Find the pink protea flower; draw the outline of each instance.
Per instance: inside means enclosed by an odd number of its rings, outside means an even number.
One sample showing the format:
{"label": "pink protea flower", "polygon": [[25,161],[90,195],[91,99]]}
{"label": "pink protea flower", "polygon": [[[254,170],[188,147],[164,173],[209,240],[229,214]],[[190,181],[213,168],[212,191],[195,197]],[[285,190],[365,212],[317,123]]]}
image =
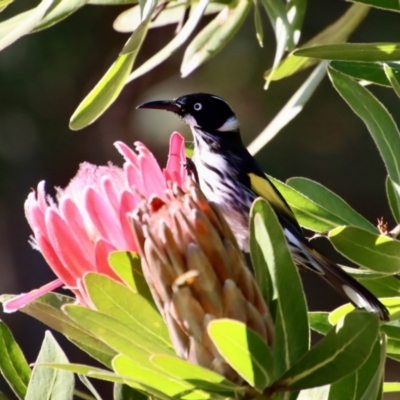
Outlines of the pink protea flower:
{"label": "pink protea flower", "polygon": [[87,163],[81,164],[77,173],[66,188],[57,190],[56,200],[45,194],[45,181],[38,183],[37,192],[30,193],[25,203],[25,211],[27,219],[33,231],[31,244],[40,251],[58,278],[46,285],[29,293],[20,295],[4,303],[4,311],[9,312],[15,311],[44,294],[64,285],[74,293],[80,303],[90,305],[82,281],[84,274],[91,271],[101,273],[118,280],[120,280],[110,267],[107,260],[109,253],[115,250],[138,251],[127,216],[138,204],[143,196],[147,198],[152,195],[163,196],[169,180],[175,181],[182,188],[186,175],[184,165],[185,159],[184,140],[180,134],[173,133],[170,140],[169,156],[166,168],[162,171],[151,152],[140,142],[135,143],[136,153],[122,142],[116,142],[115,146],[125,159],[123,169],[110,164],[106,166],[97,166]]}

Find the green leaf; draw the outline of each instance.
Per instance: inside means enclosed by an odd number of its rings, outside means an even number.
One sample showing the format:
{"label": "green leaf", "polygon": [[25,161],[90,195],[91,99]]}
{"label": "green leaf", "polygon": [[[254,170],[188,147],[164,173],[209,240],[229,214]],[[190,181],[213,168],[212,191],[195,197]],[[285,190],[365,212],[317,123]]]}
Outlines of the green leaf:
{"label": "green leaf", "polygon": [[360,310],[356,310],[342,317],[338,322],[321,341],[308,352],[283,375],[274,385],[294,390],[303,389],[330,384],[335,382],[354,372],[362,366],[369,357],[377,339],[379,330],[379,319],[374,315]]}
{"label": "green leaf", "polygon": [[88,4],[95,5],[123,5],[134,4],[138,3],[138,0],[89,0],[88,3]]}
{"label": "green leaf", "polygon": [[[111,367],[111,360],[115,355],[115,351],[100,341],[81,326],[67,316],[61,309],[63,305],[75,302],[74,298],[54,293],[48,293],[25,306],[20,311],[33,317],[61,333],[79,347],[85,351],[94,358],[106,365]],[[0,301],[2,302],[7,300],[10,296],[1,296]]]}
{"label": "green leaf", "polygon": [[397,76],[395,75],[398,75],[400,71],[396,68],[397,69],[392,69],[389,65],[385,63],[383,66],[383,68],[387,78],[398,97],[400,97],[400,83]]}
{"label": "green leaf", "polygon": [[114,385],[113,396],[113,400],[148,400],[148,396],[144,394],[125,384],[115,383]]}
{"label": "green leaf", "polygon": [[393,215],[397,223],[400,223],[400,185],[397,184],[392,181],[389,176],[388,176],[386,180],[386,192],[389,202],[390,207]]}
{"label": "green leaf", "polygon": [[319,333],[323,335],[325,335],[329,332],[332,327],[332,326],[329,322],[329,313],[327,312],[309,312],[308,315],[309,320],[310,328]]}
{"label": "green leaf", "polygon": [[192,41],[186,49],[181,67],[181,73],[182,77],[186,77],[192,72],[220,51],[230,40],[242,25],[251,7],[251,2],[247,0],[239,0],[225,7]]}
{"label": "green leaf", "polygon": [[329,67],[329,74],[335,88],[358,116],[363,120],[372,136],[381,154],[390,177],[394,183],[400,185],[400,133],[392,117],[381,103],[365,88],[360,85],[353,79],[334,70]]}
{"label": "green leaf", "polygon": [[318,204],[290,186],[270,176],[268,177],[287,202],[293,211],[300,225],[315,232],[326,232],[336,227],[346,224],[346,221],[333,213],[330,210],[326,209],[324,204]]}
{"label": "green leaf", "polygon": [[256,37],[260,47],[263,47],[263,40],[264,36],[262,19],[257,0],[254,0],[254,26],[255,24]]}
{"label": "green leaf", "polygon": [[[363,80],[377,84],[386,86],[390,87],[391,85],[385,73],[383,68],[384,64],[377,62],[365,62],[343,61],[333,61],[329,63],[331,67],[336,70],[357,79]],[[393,62],[387,64],[396,74],[400,73],[400,64]]]}
{"label": "green leaf", "polygon": [[101,396],[99,394],[90,381],[87,377],[81,374],[77,374],[79,379],[89,391],[93,396],[95,400],[102,400]]}
{"label": "green leaf", "polygon": [[[345,42],[351,33],[355,30],[368,14],[369,7],[359,4],[354,4],[336,21],[303,45],[303,47],[307,47],[331,43],[338,43]],[[283,60],[271,76],[272,69],[268,71],[263,75],[266,80],[270,79],[274,81],[279,80],[292,75],[319,62],[315,59],[313,59],[296,57],[295,55],[291,54]]]}
{"label": "green leaf", "polygon": [[247,148],[252,155],[254,155],[259,151],[271,140],[275,137],[280,130],[299,114],[316,89],[326,73],[326,63],[322,61],[315,69],[275,117],[268,125],[253,141]]}
{"label": "green leaf", "polygon": [[209,0],[200,0],[193,14],[191,14],[188,20],[180,31],[167,45],[130,74],[127,82],[130,82],[135,79],[151,70],[171,56],[176,50],[183,45],[193,32],[202,18],[209,3]]}
{"label": "green leaf", "polygon": [[16,40],[32,31],[40,22],[50,8],[55,2],[57,0],[42,0],[38,6],[30,10],[26,11],[0,23],[0,51],[16,41]]}
{"label": "green leaf", "polygon": [[[74,377],[73,373],[66,371],[60,371],[52,368],[35,365],[26,395],[25,400],[36,400],[40,399],[55,400],[72,400],[74,387]],[[49,331],[47,331],[35,364],[48,363],[68,363],[68,360],[63,351]]]}
{"label": "green leaf", "polygon": [[85,98],[80,104],[72,116],[70,122],[70,129],[75,130],[81,129],[92,123],[103,114],[106,109],[113,103],[123,88],[131,70],[136,56],[137,55],[133,53],[118,56],[117,60],[112,65],[100,81]]}
{"label": "green leaf", "polygon": [[288,185],[307,197],[314,202],[328,211],[346,224],[355,226],[366,230],[372,233],[377,233],[377,228],[375,227],[367,220],[346,203],[343,199],[322,185],[316,182],[306,178],[290,178],[287,182]]}
{"label": "green leaf", "polygon": [[319,59],[330,60],[355,61],[374,62],[399,61],[400,57],[400,43],[339,43],[337,44],[328,44],[319,46],[307,47],[306,46],[294,52],[294,56],[301,57],[307,57]]}
{"label": "green leaf", "polygon": [[215,392],[237,392],[243,390],[243,388],[229,381],[224,377],[214,372],[176,357],[164,355],[155,355],[151,357],[151,363],[166,373],[178,379],[189,382],[198,388],[203,390]]}
{"label": "green leaf", "polygon": [[400,392],[400,383],[396,382],[385,382],[383,385],[383,389],[384,393],[396,392]]}
{"label": "green leaf", "polygon": [[135,292],[139,294],[156,307],[152,295],[142,272],[140,257],[136,253],[121,251],[114,251],[109,256],[108,262],[117,275],[120,277],[127,287],[131,288]]}
{"label": "green leaf", "polygon": [[374,7],[396,11],[400,11],[400,5],[398,1],[396,0],[351,0],[351,1],[365,4]]}
{"label": "green leaf", "polygon": [[330,385],[324,385],[324,386],[307,389],[301,391],[297,400],[329,400]]}
{"label": "green leaf", "polygon": [[31,371],[20,348],[16,342],[11,332],[5,323],[0,320],[0,370],[1,374],[19,399],[24,399],[26,394],[27,387],[31,376]]}
{"label": "green leaf", "polygon": [[98,311],[114,318],[132,330],[145,337],[150,341],[163,348],[173,350],[168,331],[163,319],[157,310],[145,299],[125,286],[103,275],[94,273],[87,273],[84,278],[89,297]]}
{"label": "green leaf", "polygon": [[[257,242],[261,250],[271,278],[273,291],[268,304],[275,321],[275,342],[273,350],[275,373],[277,377],[285,371],[307,352],[309,344],[309,335],[307,311],[304,295],[298,271],[292,260],[282,229],[274,212],[269,204],[263,199],[258,199],[253,204],[251,211],[251,219],[254,224],[254,236],[250,239]],[[259,267],[255,265],[255,269],[258,275]]]}
{"label": "green leaf", "polygon": [[117,352],[125,354],[133,359],[143,356],[149,357],[152,353],[163,354],[170,354],[170,350],[154,342],[152,337],[145,336],[138,330],[134,330],[118,320],[110,316],[94,310],[78,305],[65,305],[64,311],[85,329],[112,348]]}
{"label": "green leaf", "polygon": [[[11,4],[14,0],[0,0],[0,12],[4,10],[7,6]],[[1,396],[0,398],[1,400]]]}
{"label": "green leaf", "polygon": [[210,337],[218,351],[235,371],[252,386],[261,393],[265,388],[271,384],[274,379],[274,373],[272,353],[270,349],[260,336],[250,329],[243,323],[235,320],[223,319],[211,321],[207,328]]}
{"label": "green leaf", "polygon": [[35,26],[32,32],[37,32],[43,29],[45,29],[57,23],[66,18],[86,4],[89,0],[59,0],[55,1],[52,7],[48,9],[44,17],[39,24]]}
{"label": "green leaf", "polygon": [[188,158],[192,159],[194,155],[194,142],[192,141],[190,142],[185,142],[185,154]]}
{"label": "green leaf", "polygon": [[329,238],[337,251],[357,264],[374,271],[386,273],[395,273],[400,272],[400,242],[387,236],[380,235],[371,233],[359,228],[350,226],[336,228],[329,232]]}
{"label": "green leaf", "polygon": [[[171,377],[151,365],[150,362],[146,363],[146,360],[141,359],[140,361],[130,358],[124,355],[118,355],[113,361],[113,367],[117,374],[125,378],[129,378],[170,397],[178,396],[188,391],[194,390],[195,386],[187,382],[181,381]],[[199,400],[205,397],[198,396]],[[130,385],[129,381],[126,383]]]}

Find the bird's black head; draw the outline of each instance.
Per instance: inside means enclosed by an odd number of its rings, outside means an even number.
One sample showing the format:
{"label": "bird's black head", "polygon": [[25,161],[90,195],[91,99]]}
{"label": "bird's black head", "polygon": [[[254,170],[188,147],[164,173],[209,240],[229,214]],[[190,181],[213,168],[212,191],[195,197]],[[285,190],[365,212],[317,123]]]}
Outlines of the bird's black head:
{"label": "bird's black head", "polygon": [[222,99],[214,95],[202,93],[196,93],[179,97],[173,100],[163,101],[155,101],[142,104],[136,108],[142,108],[161,109],[173,112],[179,116],[191,127],[197,127],[204,131],[212,133],[225,132],[239,132],[239,125],[236,117],[230,106]]}

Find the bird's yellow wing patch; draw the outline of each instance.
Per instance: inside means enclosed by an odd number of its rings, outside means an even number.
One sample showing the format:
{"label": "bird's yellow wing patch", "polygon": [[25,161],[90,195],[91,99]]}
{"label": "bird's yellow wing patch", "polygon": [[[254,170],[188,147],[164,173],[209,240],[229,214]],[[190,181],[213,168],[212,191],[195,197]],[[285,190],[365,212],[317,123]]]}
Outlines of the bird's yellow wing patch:
{"label": "bird's yellow wing patch", "polygon": [[258,196],[262,197],[267,200],[276,211],[282,212],[287,216],[294,220],[294,216],[292,211],[283,198],[267,177],[261,177],[252,173],[247,174],[250,178],[251,188]]}

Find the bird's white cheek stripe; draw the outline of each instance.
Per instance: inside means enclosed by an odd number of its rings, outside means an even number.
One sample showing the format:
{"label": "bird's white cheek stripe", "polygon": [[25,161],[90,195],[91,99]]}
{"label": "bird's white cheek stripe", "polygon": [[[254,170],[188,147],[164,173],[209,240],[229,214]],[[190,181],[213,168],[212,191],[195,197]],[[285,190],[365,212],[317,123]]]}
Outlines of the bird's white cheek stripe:
{"label": "bird's white cheek stripe", "polygon": [[236,131],[239,129],[239,125],[238,121],[236,117],[232,116],[219,128],[216,130],[223,132]]}

